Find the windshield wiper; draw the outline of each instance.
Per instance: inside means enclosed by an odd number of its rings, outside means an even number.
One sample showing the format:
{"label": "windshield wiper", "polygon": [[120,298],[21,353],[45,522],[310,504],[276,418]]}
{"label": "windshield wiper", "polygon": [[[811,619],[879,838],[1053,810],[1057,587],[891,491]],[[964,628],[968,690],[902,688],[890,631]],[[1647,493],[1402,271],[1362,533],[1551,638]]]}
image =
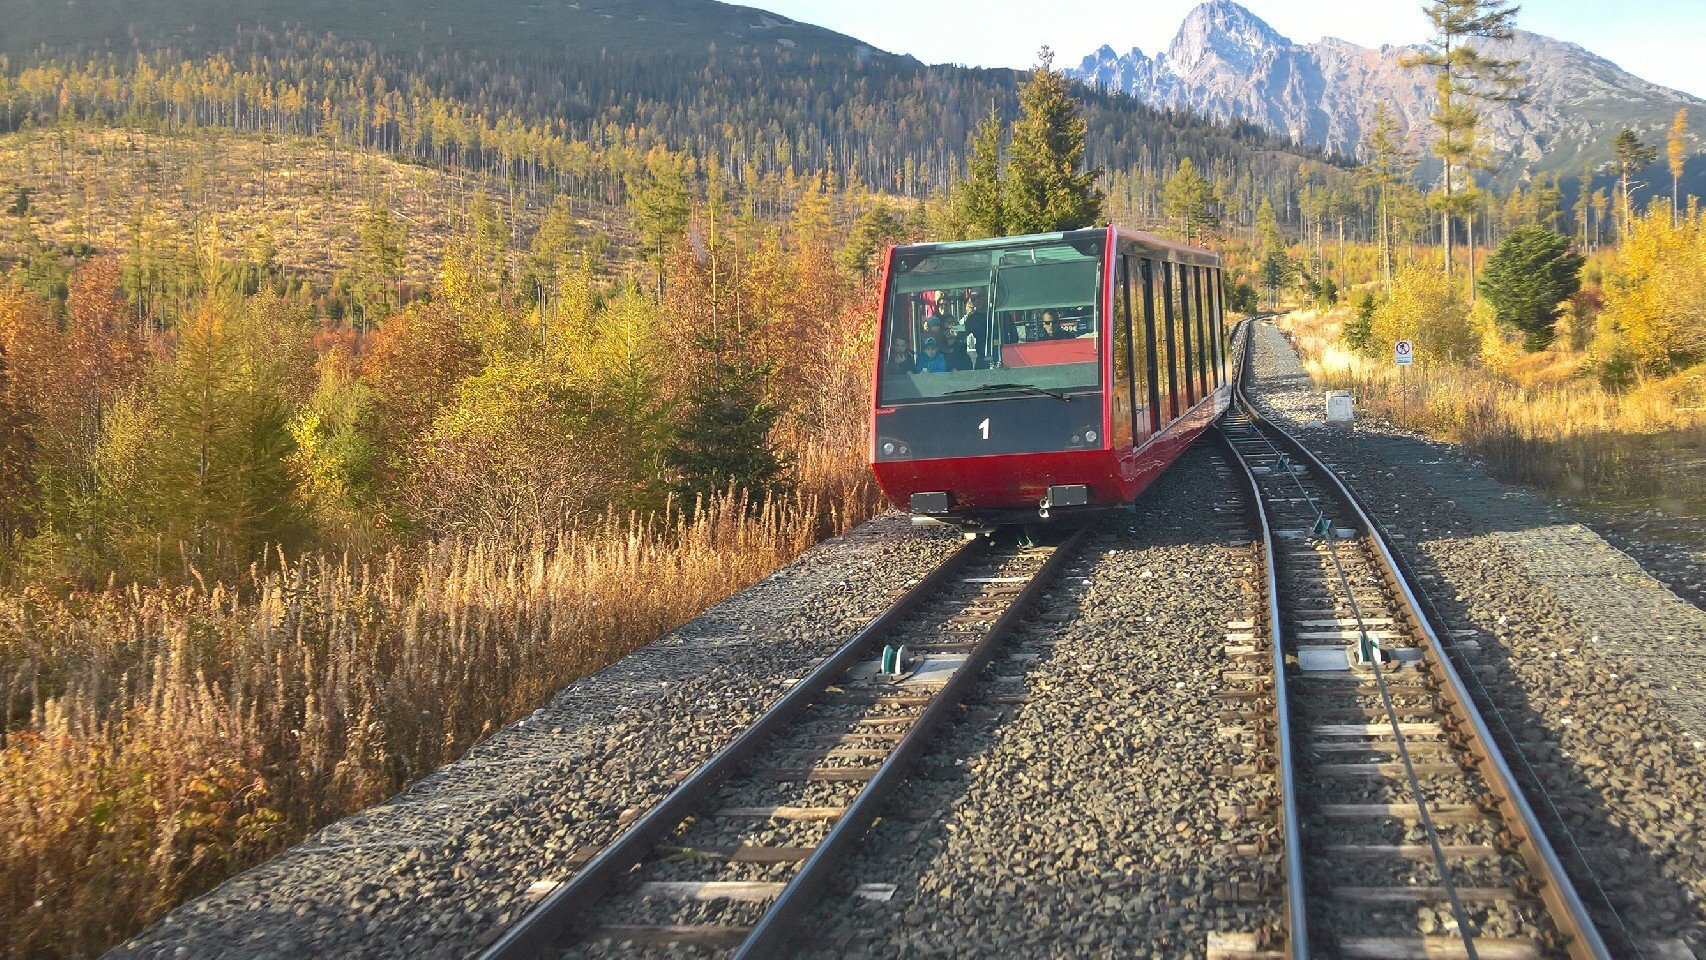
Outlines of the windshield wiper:
{"label": "windshield wiper", "polygon": [[965,388],[946,391],[944,396],[951,395],[1008,390],[1015,390],[1031,394],[1051,397],[1063,401],[1070,401],[1070,397],[1063,392],[1043,388],[1028,384],[1012,383],[991,383],[975,387]]}

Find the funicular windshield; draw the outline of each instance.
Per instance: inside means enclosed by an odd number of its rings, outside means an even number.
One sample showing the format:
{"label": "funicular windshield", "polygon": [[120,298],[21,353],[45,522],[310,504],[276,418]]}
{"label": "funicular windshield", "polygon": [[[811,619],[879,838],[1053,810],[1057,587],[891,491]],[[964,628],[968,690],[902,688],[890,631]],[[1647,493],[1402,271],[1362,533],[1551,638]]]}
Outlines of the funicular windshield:
{"label": "funicular windshield", "polygon": [[912,252],[896,251],[881,334],[882,361],[877,401],[883,405],[1044,394],[1064,397],[1100,388],[1099,341],[1104,322],[1099,310],[1104,235],[1100,231],[1058,240]]}

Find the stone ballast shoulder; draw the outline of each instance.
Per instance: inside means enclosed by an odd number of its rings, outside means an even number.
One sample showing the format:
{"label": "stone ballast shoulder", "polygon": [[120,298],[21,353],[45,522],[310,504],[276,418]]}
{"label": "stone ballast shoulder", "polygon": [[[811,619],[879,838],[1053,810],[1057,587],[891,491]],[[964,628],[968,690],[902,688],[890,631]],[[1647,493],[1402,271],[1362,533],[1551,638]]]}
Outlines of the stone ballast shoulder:
{"label": "stone ballast shoulder", "polygon": [[[1256,404],[1313,450],[1358,493],[1415,575],[1413,586],[1435,613],[1435,624],[1496,732],[1506,753],[1600,929],[1612,940],[1626,926],[1651,957],[1679,946],[1706,956],[1706,655],[1706,613],[1682,600],[1604,540],[1527,491],[1494,481],[1456,445],[1428,439],[1365,416],[1351,429],[1325,425],[1323,397],[1277,329],[1262,325],[1253,358]],[[1613,917],[1592,894],[1599,886],[1608,891],[1622,917]]]}

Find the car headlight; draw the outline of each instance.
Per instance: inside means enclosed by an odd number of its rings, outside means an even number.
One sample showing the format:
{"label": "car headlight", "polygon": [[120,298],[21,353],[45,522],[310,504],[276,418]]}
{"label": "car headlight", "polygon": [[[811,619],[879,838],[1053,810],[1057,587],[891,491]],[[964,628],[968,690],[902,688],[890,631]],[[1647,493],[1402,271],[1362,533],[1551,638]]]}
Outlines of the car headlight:
{"label": "car headlight", "polygon": [[1098,432],[1092,429],[1084,431],[1084,440],[1088,443],[1096,443],[1098,439]]}

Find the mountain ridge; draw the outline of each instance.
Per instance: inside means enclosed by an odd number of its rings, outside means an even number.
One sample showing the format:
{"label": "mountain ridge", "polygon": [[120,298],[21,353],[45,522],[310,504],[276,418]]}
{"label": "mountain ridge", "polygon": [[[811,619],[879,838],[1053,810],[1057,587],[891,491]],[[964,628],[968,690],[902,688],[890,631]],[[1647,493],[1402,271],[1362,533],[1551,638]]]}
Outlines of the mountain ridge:
{"label": "mountain ridge", "polygon": [[5,31],[0,31],[0,52],[17,58],[38,48],[161,46],[216,49],[232,41],[240,30],[297,25],[394,52],[461,48],[478,55],[498,52],[519,56],[601,55],[606,49],[641,49],[661,55],[701,54],[715,46],[850,55],[862,59],[894,56],[862,40],[768,11],[714,0],[487,0],[475,5],[462,0],[250,0],[237,5],[226,0],[73,0],[75,17],[67,17],[67,0],[10,0]]}
{"label": "mountain ridge", "polygon": [[[1291,40],[1234,0],[1207,0],[1188,13],[1167,49],[1151,57],[1135,47],[1122,54],[1106,43],[1067,72],[1086,83],[1125,93],[1156,106],[1191,110],[1217,120],[1245,120],[1298,142],[1349,157],[1357,156],[1359,142],[1372,125],[1376,104],[1387,103],[1418,153],[1433,139],[1428,117],[1436,103],[1431,73],[1399,66],[1400,57],[1418,47],[1388,44],[1370,48],[1331,36],[1306,44]],[[1484,128],[1494,152],[1512,158],[1500,173],[1507,178],[1524,179],[1542,173],[1580,174],[1586,166],[1603,166],[1611,157],[1610,140],[1627,124],[1650,143],[1660,143],[1677,109],[1688,109],[1692,129],[1706,128],[1706,100],[1647,81],[1580,45],[1519,29],[1508,42],[1485,44],[1489,53],[1521,61],[1527,74],[1528,103],[1485,105]],[[1705,163],[1690,175],[1706,180]]]}

